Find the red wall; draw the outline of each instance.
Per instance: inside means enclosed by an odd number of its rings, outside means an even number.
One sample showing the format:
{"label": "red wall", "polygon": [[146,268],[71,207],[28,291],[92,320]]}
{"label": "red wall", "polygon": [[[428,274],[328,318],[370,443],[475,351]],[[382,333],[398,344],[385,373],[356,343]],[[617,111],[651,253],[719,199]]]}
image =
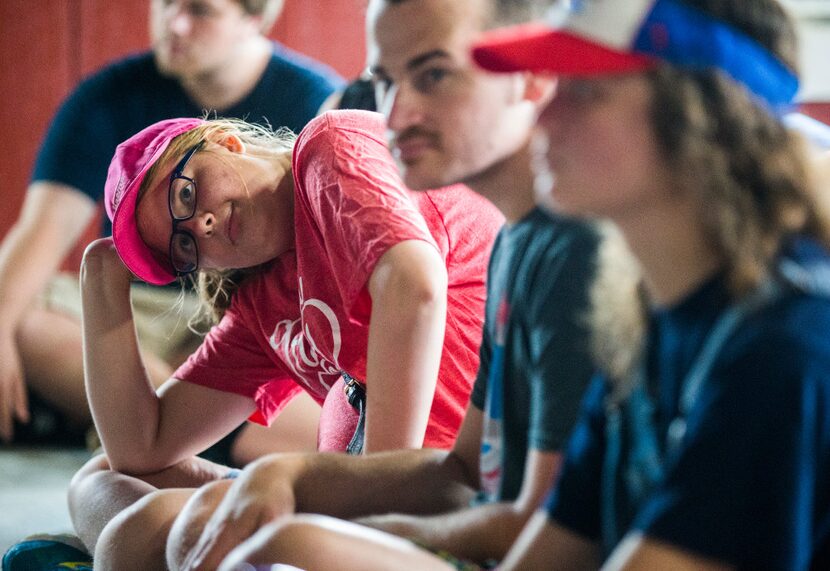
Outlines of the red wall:
{"label": "red wall", "polygon": [[[0,0],[0,102],[0,122],[5,133],[0,139],[0,192],[4,193],[0,213],[0,236],[4,236],[15,220],[24,195],[39,142],[55,110],[64,97],[81,78],[120,56],[146,48],[148,44],[147,22],[148,0],[114,1],[108,0]],[[362,68],[365,57],[363,18],[366,0],[286,0],[284,11],[273,32],[273,37],[296,49],[331,65],[347,78],[357,75]],[[806,112],[830,124],[830,103],[805,105]],[[79,253],[75,252],[68,262],[70,266],[77,264]]]}
{"label": "red wall", "polygon": [[811,116],[827,124],[830,124],[830,102],[809,102],[811,103],[806,103],[801,106],[801,110],[806,114]]}
{"label": "red wall", "polygon": [[[17,217],[40,141],[56,108],[81,78],[119,57],[149,47],[147,19],[149,0],[114,1],[108,0],[0,0],[0,102],[0,122],[5,133],[0,139],[0,190],[4,198],[0,210],[0,237],[4,236]],[[365,60],[364,31],[363,25],[365,0],[285,0],[285,9],[271,36],[292,48],[329,64],[345,77],[357,76]],[[77,267],[79,251],[70,257],[67,265]]]}

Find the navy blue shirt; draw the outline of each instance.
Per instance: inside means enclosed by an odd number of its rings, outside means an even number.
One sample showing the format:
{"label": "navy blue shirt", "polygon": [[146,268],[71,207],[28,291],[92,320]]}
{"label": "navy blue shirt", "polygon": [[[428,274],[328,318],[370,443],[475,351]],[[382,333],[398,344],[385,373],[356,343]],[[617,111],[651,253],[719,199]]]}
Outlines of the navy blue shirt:
{"label": "navy blue shirt", "polygon": [[96,201],[102,198],[108,168],[117,145],[145,127],[163,119],[178,117],[201,117],[208,111],[222,117],[240,118],[255,123],[268,123],[275,127],[287,127],[298,133],[314,115],[322,103],[334,90],[342,86],[342,81],[330,68],[274,43],[274,52],[259,82],[247,96],[231,108],[218,110],[205,110],[191,100],[176,79],[162,75],[156,67],[152,53],[144,53],[116,62],[83,81],[61,106],[46,135],[35,164],[32,180],[56,182],[76,188]]}
{"label": "navy blue shirt", "polygon": [[[637,530],[654,539],[745,569],[830,569],[830,298],[791,291],[788,295],[747,318],[720,350],[696,403],[686,417],[686,434],[656,487],[639,503],[631,502],[621,510],[622,529]],[[673,307],[653,312],[647,351],[649,383],[661,443],[666,442],[669,421],[677,415],[680,387],[710,329],[730,302],[722,277],[716,277]],[[610,387],[599,377],[587,392],[580,421],[569,444],[565,465],[547,506],[551,518],[567,528],[592,540],[601,540],[601,479],[606,443],[605,399]],[[830,263],[826,251],[811,241],[798,240],[788,255],[799,263]],[[624,447],[623,456],[632,452]]]}

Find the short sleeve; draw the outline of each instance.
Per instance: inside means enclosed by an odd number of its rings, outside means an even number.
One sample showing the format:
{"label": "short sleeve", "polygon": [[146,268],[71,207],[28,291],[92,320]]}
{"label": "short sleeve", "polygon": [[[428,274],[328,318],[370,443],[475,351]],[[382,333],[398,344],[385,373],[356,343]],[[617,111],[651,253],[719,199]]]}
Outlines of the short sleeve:
{"label": "short sleeve", "polygon": [[311,135],[302,141],[301,149],[295,155],[295,168],[301,189],[297,193],[298,208],[304,208],[313,227],[308,232],[319,236],[346,306],[350,307],[366,284],[379,258],[394,245],[407,240],[422,240],[438,248],[426,223],[400,178],[395,164],[382,139],[367,126],[382,120],[379,115],[360,111],[336,111],[327,113],[310,124]]}
{"label": "short sleeve", "polygon": [[528,329],[531,364],[527,369],[530,375],[531,403],[529,430],[529,447],[544,451],[557,451],[564,448],[576,422],[580,403],[595,369],[590,348],[590,333],[588,319],[590,285],[595,273],[595,261],[599,237],[589,226],[563,222],[562,236],[549,248],[527,298],[535,300],[527,313],[529,321]]}
{"label": "short sleeve", "polygon": [[485,409],[488,386],[488,380],[490,372],[490,363],[492,352],[492,346],[490,337],[486,325],[483,330],[482,341],[479,350],[479,366],[471,394],[471,403],[477,408],[482,411]]}
{"label": "short sleeve", "polygon": [[115,140],[113,111],[109,103],[115,99],[111,94],[106,75],[97,75],[83,82],[62,104],[49,127],[38,154],[31,181],[46,181],[64,184],[79,190],[97,202],[102,196],[108,167],[114,150],[119,141]]}
{"label": "short sleeve", "polygon": [[493,346],[491,316],[492,312],[486,309],[499,301],[495,299],[498,295],[493,288],[497,278],[494,274],[495,266],[495,261],[501,254],[501,250],[505,235],[501,231],[495,239],[489,260],[487,279],[487,293],[485,301],[484,323],[482,333],[482,338],[479,348],[479,364],[470,399],[473,405],[480,410],[485,410]]}
{"label": "short sleeve", "polygon": [[269,425],[289,401],[303,389],[273,359],[268,356],[239,312],[232,307],[217,325],[213,327],[198,350],[173,374],[174,378],[208,387],[245,396],[255,401],[258,410],[249,418],[254,422]]}

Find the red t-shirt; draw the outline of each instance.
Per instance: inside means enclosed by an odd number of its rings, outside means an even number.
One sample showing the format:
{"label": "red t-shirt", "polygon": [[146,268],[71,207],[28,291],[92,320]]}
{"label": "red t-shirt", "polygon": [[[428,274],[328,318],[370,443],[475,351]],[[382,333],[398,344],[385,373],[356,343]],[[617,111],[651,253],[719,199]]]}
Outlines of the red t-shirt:
{"label": "red t-shirt", "polygon": [[295,248],[273,261],[264,272],[243,283],[220,323],[211,330],[199,350],[174,374],[175,378],[253,398],[259,410],[250,419],[267,425],[295,393],[303,389],[324,406],[318,443],[321,450],[344,450],[356,427],[356,415],[341,389],[343,371],[361,381],[365,380],[371,299],[366,285],[379,258],[396,243],[417,238],[435,246],[446,263],[449,281],[446,333],[437,386],[423,445],[448,449],[454,442],[477,370],[484,308],[486,267],[492,243],[504,219],[491,204],[462,185],[418,193],[405,189],[384,141],[385,126],[381,115],[360,111],[333,111],[315,119],[299,134],[293,154],[295,205]]}

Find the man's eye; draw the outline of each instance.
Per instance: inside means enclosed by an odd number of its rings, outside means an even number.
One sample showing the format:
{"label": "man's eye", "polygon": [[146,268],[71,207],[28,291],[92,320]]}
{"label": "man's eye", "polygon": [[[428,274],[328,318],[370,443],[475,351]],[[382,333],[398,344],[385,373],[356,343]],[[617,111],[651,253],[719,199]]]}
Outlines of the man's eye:
{"label": "man's eye", "polygon": [[429,68],[419,74],[416,79],[416,85],[419,90],[424,91],[428,91],[436,87],[448,76],[450,72],[443,68]]}
{"label": "man's eye", "polygon": [[193,2],[189,7],[189,12],[191,16],[200,18],[204,17],[208,17],[213,14],[213,10],[208,4],[199,2]]}
{"label": "man's eye", "polygon": [[598,81],[593,80],[571,80],[567,82],[561,82],[558,91],[557,95],[574,102],[587,102],[596,100],[602,97],[603,91],[601,86]]}

